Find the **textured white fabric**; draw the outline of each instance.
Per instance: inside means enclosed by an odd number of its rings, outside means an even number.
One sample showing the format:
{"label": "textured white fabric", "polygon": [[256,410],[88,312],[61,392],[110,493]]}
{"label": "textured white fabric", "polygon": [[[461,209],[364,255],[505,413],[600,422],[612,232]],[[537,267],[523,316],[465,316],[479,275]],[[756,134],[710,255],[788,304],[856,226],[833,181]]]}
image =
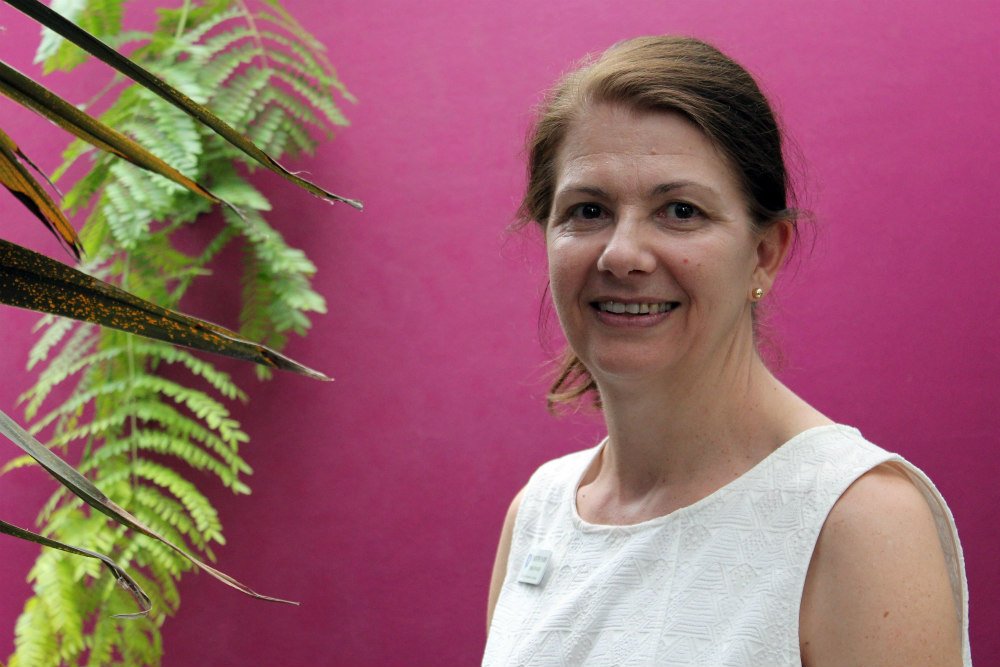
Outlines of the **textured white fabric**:
{"label": "textured white fabric", "polygon": [[[590,525],[577,515],[575,497],[579,482],[601,447],[572,454],[543,465],[531,478],[518,511],[506,576],[494,614],[483,662],[484,667],[615,666],[800,667],[798,631],[799,607],[807,568],[821,528],[833,504],[855,479],[883,462],[899,466],[922,491],[932,509],[949,566],[957,608],[962,616],[964,664],[969,665],[966,582],[961,549],[949,510],[931,482],[915,466],[865,440],[857,430],[843,425],[812,428],[788,441],[747,473],[700,501],[665,516],[630,526]],[[538,586],[516,581],[527,556],[539,550],[552,551],[545,577]]]}

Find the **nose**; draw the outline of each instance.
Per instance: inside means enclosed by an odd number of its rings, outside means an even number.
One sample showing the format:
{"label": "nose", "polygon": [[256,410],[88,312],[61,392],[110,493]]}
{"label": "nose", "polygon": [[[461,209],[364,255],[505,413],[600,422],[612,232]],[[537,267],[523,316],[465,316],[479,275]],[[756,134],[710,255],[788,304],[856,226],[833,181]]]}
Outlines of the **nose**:
{"label": "nose", "polygon": [[651,273],[655,267],[655,259],[645,237],[648,232],[637,218],[624,216],[617,221],[611,231],[611,235],[598,259],[597,267],[600,271],[610,273],[618,278],[624,278],[637,273]]}

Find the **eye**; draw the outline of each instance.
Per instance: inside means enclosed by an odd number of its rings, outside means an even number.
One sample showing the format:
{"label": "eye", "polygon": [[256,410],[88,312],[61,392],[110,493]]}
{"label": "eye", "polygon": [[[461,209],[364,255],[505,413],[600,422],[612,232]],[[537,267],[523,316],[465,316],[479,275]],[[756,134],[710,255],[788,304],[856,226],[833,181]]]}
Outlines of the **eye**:
{"label": "eye", "polygon": [[693,205],[683,202],[674,202],[667,205],[665,209],[666,213],[671,217],[682,220],[687,220],[695,218],[702,214],[700,210]]}
{"label": "eye", "polygon": [[594,220],[598,219],[604,215],[602,207],[597,204],[591,203],[585,203],[574,206],[570,211],[570,217],[587,220]]}

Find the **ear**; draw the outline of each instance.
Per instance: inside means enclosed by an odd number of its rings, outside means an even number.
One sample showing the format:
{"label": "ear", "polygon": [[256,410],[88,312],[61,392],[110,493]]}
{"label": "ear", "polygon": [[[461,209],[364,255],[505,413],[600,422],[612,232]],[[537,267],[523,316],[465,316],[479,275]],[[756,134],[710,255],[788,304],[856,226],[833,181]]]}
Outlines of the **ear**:
{"label": "ear", "polygon": [[769,291],[791,247],[794,236],[793,222],[787,220],[783,220],[772,225],[759,236],[756,250],[757,262],[753,275],[754,286]]}

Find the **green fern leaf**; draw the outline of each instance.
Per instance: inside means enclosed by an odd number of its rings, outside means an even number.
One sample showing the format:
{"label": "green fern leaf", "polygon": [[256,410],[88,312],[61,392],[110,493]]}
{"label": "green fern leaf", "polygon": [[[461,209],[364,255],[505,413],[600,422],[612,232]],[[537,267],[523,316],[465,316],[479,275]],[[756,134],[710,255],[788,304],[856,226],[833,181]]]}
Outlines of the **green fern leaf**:
{"label": "green fern leaf", "polygon": [[23,410],[28,419],[32,419],[40,406],[54,388],[88,364],[88,353],[98,342],[93,325],[83,324],[75,326],[73,333],[42,373],[34,386],[19,397],[19,402],[29,401]]}
{"label": "green fern leaf", "polygon": [[180,476],[177,472],[162,465],[146,460],[139,460],[132,464],[133,473],[137,476],[170,491],[182,504],[195,521],[198,528],[208,540],[224,544],[218,513],[207,498],[192,483]]}
{"label": "green fern leaf", "polygon": [[153,342],[137,341],[135,345],[136,354],[146,355],[171,364],[180,364],[194,375],[207,381],[214,389],[227,398],[240,400],[245,402],[248,398],[245,393],[236,386],[228,374],[217,370],[212,364],[196,357],[191,353],[184,349]]}
{"label": "green fern leaf", "polygon": [[53,628],[53,622],[44,605],[38,598],[32,597],[27,602],[15,625],[15,653],[9,660],[9,667],[58,667],[60,654],[58,641]]}
{"label": "green fern leaf", "polygon": [[206,59],[207,63],[201,71],[200,84],[209,89],[222,87],[239,68],[252,62],[262,54],[259,48],[255,43],[248,43],[221,54],[205,54],[211,57]]}
{"label": "green fern leaf", "polygon": [[198,42],[210,32],[224,23],[233,19],[243,16],[243,10],[239,7],[235,7],[230,9],[224,10],[206,18],[194,25],[183,34],[181,44],[193,44]]}
{"label": "green fern leaf", "polygon": [[316,108],[323,112],[332,124],[339,125],[348,125],[349,121],[328,95],[321,94],[311,85],[307,78],[299,74],[282,70],[273,70],[273,76],[287,85]]}
{"label": "green fern leaf", "polygon": [[306,123],[320,130],[326,135],[330,134],[328,126],[314,113],[310,107],[298,98],[288,94],[277,88],[269,88],[262,93],[261,102],[266,107],[273,105],[278,107],[295,120],[301,123]]}
{"label": "green fern leaf", "polygon": [[118,633],[118,621],[109,614],[97,614],[92,631],[88,637],[88,645],[89,651],[87,667],[105,667],[111,663],[113,653]]}
{"label": "green fern leaf", "polygon": [[60,318],[50,315],[46,315],[39,320],[35,327],[36,332],[44,327],[45,332],[32,347],[29,354],[27,369],[32,370],[36,364],[46,359],[51,349],[60,343],[65,335],[73,328],[75,321],[67,318]]}
{"label": "green fern leaf", "polygon": [[77,606],[77,598],[73,591],[80,584],[74,576],[73,567],[69,560],[72,556],[61,551],[50,550],[43,552],[28,578],[34,582],[35,593],[47,611],[53,631],[60,638],[59,655],[63,660],[72,661],[84,649],[84,643],[82,630],[83,618]]}
{"label": "green fern leaf", "polygon": [[[230,79],[227,86],[211,99],[212,106],[217,109],[221,117],[235,127],[241,129],[245,128],[254,105],[258,103],[257,97],[270,80],[271,76],[270,72],[256,67],[248,67],[244,71]],[[249,158],[245,159],[241,157],[241,161],[250,162]]]}

